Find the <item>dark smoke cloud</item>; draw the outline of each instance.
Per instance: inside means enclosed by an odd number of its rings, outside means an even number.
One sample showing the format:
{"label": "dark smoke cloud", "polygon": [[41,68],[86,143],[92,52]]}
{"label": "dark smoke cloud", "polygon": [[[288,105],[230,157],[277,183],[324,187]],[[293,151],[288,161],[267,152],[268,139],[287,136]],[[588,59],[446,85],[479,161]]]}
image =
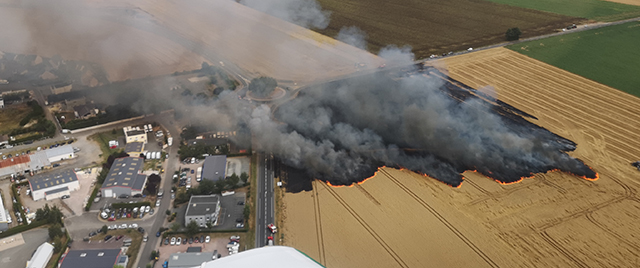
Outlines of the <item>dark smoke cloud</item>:
{"label": "dark smoke cloud", "polygon": [[322,10],[318,2],[314,0],[241,0],[240,3],[260,11],[276,17],[293,23],[306,28],[312,28],[323,29],[327,27],[329,23],[330,12]]}
{"label": "dark smoke cloud", "polygon": [[[555,141],[558,137],[549,132],[533,135],[528,125],[516,124],[493,112],[484,100],[473,98],[459,103],[441,90],[445,82],[441,79],[416,75],[397,80],[381,74],[364,76],[306,89],[295,99],[279,107],[275,113],[278,123],[270,118],[272,111],[266,106],[260,106],[252,112],[250,125],[253,133],[261,133],[256,137],[265,150],[273,152],[288,165],[306,170],[311,176],[336,184],[350,184],[368,177],[380,166],[404,167],[433,177],[451,185],[459,185],[462,181],[460,173],[466,170],[477,170],[502,182],[510,182],[537,172],[543,172],[556,168],[576,174],[594,175],[582,162],[567,155],[568,147]],[[411,56],[398,49],[390,49],[386,51],[400,60]]]}

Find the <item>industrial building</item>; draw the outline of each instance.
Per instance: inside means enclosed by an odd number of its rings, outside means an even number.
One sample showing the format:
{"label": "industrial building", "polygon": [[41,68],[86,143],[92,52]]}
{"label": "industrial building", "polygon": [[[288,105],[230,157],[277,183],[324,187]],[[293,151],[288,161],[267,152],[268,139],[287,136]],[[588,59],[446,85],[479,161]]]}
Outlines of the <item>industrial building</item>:
{"label": "industrial building", "polygon": [[11,216],[7,214],[7,209],[6,211],[3,202],[2,196],[0,193],[0,232],[6,231],[8,228],[10,217]]}
{"label": "industrial building", "polygon": [[213,260],[213,252],[198,252],[194,253],[192,252],[190,253],[177,253],[171,254],[168,260],[168,268],[183,268],[200,267],[203,263]]}
{"label": "industrial building", "polygon": [[63,146],[55,147],[50,149],[39,151],[33,154],[42,153],[44,153],[50,163],[61,161],[68,159],[72,159],[75,155],[73,148],[71,145],[61,145]]}
{"label": "industrial building", "polygon": [[147,133],[143,130],[145,129],[140,129],[140,127],[129,127],[131,126],[123,128],[123,131],[125,135],[125,140],[127,144],[133,142],[141,142],[145,144],[148,142],[147,137]]}
{"label": "industrial building", "polygon": [[207,156],[203,164],[203,170],[201,176],[204,180],[205,179],[216,181],[225,178],[226,164],[227,163],[226,159],[226,155],[216,155],[212,156]]}
{"label": "industrial building", "polygon": [[121,249],[98,249],[84,250],[70,250],[61,261],[60,268],[84,268],[88,267],[95,268],[112,268],[116,265],[123,265],[123,267],[127,267],[128,259],[125,254],[122,263],[120,259],[124,256],[121,256]]}
{"label": "industrial building", "polygon": [[70,192],[80,188],[79,182],[76,173],[71,169],[65,170],[39,174],[29,179],[29,183],[33,200],[36,201],[43,199],[48,200],[56,199],[66,195],[70,195]]}
{"label": "industrial building", "polygon": [[0,177],[4,177],[13,174],[21,174],[30,170],[30,155],[21,155],[1,160],[0,161]]}
{"label": "industrial building", "polygon": [[101,189],[103,197],[118,197],[124,195],[130,196],[141,193],[146,185],[147,177],[145,174],[141,174],[141,170],[143,169],[143,158],[137,157],[122,157],[124,158],[119,158],[114,161]]}
{"label": "industrial building", "polygon": [[49,243],[45,242],[37,248],[37,249],[28,262],[27,260],[26,268],[45,268],[52,256],[54,248],[54,246]]}
{"label": "industrial building", "polygon": [[207,223],[217,224],[217,221],[220,210],[220,200],[218,195],[192,195],[191,197],[185,213],[185,225],[188,225],[191,221],[195,221],[200,227],[206,227]]}
{"label": "industrial building", "polygon": [[144,148],[144,143],[142,142],[130,142],[125,145],[124,151],[128,154],[134,156],[138,156],[143,152]]}

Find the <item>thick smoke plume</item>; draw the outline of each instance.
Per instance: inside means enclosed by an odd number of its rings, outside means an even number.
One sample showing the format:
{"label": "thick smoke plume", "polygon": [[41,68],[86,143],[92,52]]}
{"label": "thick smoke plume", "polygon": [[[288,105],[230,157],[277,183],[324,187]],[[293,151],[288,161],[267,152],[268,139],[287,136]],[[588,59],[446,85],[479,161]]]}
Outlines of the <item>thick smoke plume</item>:
{"label": "thick smoke plume", "polygon": [[[580,161],[564,153],[576,148],[571,142],[528,122],[515,114],[502,115],[496,112],[496,106],[476,97],[468,97],[462,101],[455,99],[447,88],[453,86],[442,73],[417,72],[409,78],[393,79],[391,75],[374,74],[335,82],[306,89],[295,99],[279,107],[274,113],[277,122],[271,119],[272,110],[266,106],[259,107],[253,111],[249,125],[264,149],[272,152],[288,165],[306,170],[310,175],[335,185],[347,185],[368,178],[379,166],[403,167],[432,177],[456,187],[462,182],[461,171],[476,170],[501,182],[512,182],[536,173],[557,169],[579,175],[593,178],[596,174]],[[389,50],[389,54],[401,57],[405,53]]]}

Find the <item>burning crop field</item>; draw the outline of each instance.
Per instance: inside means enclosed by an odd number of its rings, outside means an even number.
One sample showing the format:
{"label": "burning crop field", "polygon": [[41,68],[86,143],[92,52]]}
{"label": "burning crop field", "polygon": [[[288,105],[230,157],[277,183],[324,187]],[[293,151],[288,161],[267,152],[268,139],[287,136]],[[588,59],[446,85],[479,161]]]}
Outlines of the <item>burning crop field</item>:
{"label": "burning crop field", "polygon": [[285,165],[305,170],[309,177],[320,179],[331,185],[349,185],[360,182],[372,176],[382,166],[407,169],[436,179],[450,186],[459,187],[463,181],[462,173],[469,170],[476,171],[502,184],[514,183],[538,173],[557,170],[591,180],[597,179],[598,175],[580,160],[566,154],[576,149],[577,144],[528,121],[536,118],[495,98],[485,90],[479,91],[449,77],[435,68],[419,65],[407,70],[364,75],[304,89],[295,99],[280,106],[273,114],[278,123],[266,119],[269,111],[254,110],[252,130],[261,132],[260,142],[281,159]]}

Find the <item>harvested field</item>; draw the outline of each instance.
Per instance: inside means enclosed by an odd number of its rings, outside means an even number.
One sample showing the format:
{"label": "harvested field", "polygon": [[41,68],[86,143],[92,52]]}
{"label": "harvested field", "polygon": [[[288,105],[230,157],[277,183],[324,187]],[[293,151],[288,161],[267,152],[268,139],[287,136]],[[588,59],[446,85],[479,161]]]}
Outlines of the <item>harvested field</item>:
{"label": "harvested field", "polygon": [[[575,17],[586,18],[601,21],[615,21],[638,17],[640,16],[640,9],[638,0],[615,0],[611,1],[595,0],[539,0],[535,1],[519,0],[487,0],[492,2],[514,6],[543,11]],[[628,6],[629,2],[635,2],[635,4]]]}
{"label": "harvested field", "polygon": [[[48,57],[58,55],[67,60],[74,60],[87,61],[101,64],[111,81],[115,81],[148,76],[170,74],[177,71],[199,69],[203,61],[202,57],[163,37],[114,22],[100,19],[105,14],[98,11],[86,9],[88,18],[83,16],[84,9],[72,10],[63,15],[71,18],[69,24],[81,24],[73,26],[75,30],[57,30],[56,27],[72,27],[65,23],[60,14],[27,8],[12,7],[4,4],[0,9],[0,24],[14,26],[0,28],[0,50],[18,54],[32,54]],[[49,23],[54,20],[58,23]]]}
{"label": "harvested field", "polygon": [[326,29],[317,31],[325,35],[335,37],[343,27],[356,26],[367,32],[367,49],[375,53],[387,45],[394,44],[399,46],[410,45],[418,58],[425,58],[432,54],[439,54],[451,51],[465,50],[470,47],[478,47],[505,41],[505,33],[508,28],[519,27],[523,33],[522,37],[527,37],[550,33],[555,30],[580,21],[576,18],[483,1],[460,0],[446,1],[429,0],[425,1],[397,1],[393,2],[378,0],[374,1],[352,0],[318,0],[322,8],[332,12],[330,24]]}
{"label": "harvested field", "polygon": [[0,134],[7,134],[13,130],[20,127],[20,121],[26,116],[33,110],[27,104],[23,103],[24,104],[18,104],[10,106],[0,110]]}
{"label": "harvested field", "polygon": [[498,48],[444,59],[451,77],[476,88],[488,85],[494,86],[500,99],[540,119],[536,123],[577,143],[577,150],[569,154],[583,160],[601,175],[598,181],[589,181],[559,172],[540,174],[516,184],[500,185],[477,173],[467,171],[461,188],[456,189],[409,171],[384,168],[372,178],[357,186],[333,188],[315,181],[313,191],[284,195],[286,222],[283,231],[285,244],[296,247],[328,267],[575,267],[637,267],[640,245],[635,234],[639,214],[637,170],[628,163],[640,156],[640,148],[634,145],[640,137],[640,99],[617,90],[503,48]]}
{"label": "harvested field", "polygon": [[640,37],[640,22],[630,22],[623,24],[611,26],[585,31],[512,45],[507,47],[512,50],[552,65],[595,81],[640,97],[640,64],[640,52],[637,48]]}
{"label": "harvested field", "polygon": [[201,46],[206,53],[213,51],[217,56],[226,61],[226,68],[232,63],[256,76],[262,75],[290,81],[309,81],[352,73],[356,62],[366,63],[369,68],[374,68],[385,62],[377,56],[301,27],[260,12],[232,1],[222,0],[189,0],[176,2],[168,1],[143,1],[134,3],[148,14],[162,26]]}
{"label": "harvested field", "polygon": [[613,2],[625,4],[630,5],[640,6],[640,0],[609,0],[607,1]]}

